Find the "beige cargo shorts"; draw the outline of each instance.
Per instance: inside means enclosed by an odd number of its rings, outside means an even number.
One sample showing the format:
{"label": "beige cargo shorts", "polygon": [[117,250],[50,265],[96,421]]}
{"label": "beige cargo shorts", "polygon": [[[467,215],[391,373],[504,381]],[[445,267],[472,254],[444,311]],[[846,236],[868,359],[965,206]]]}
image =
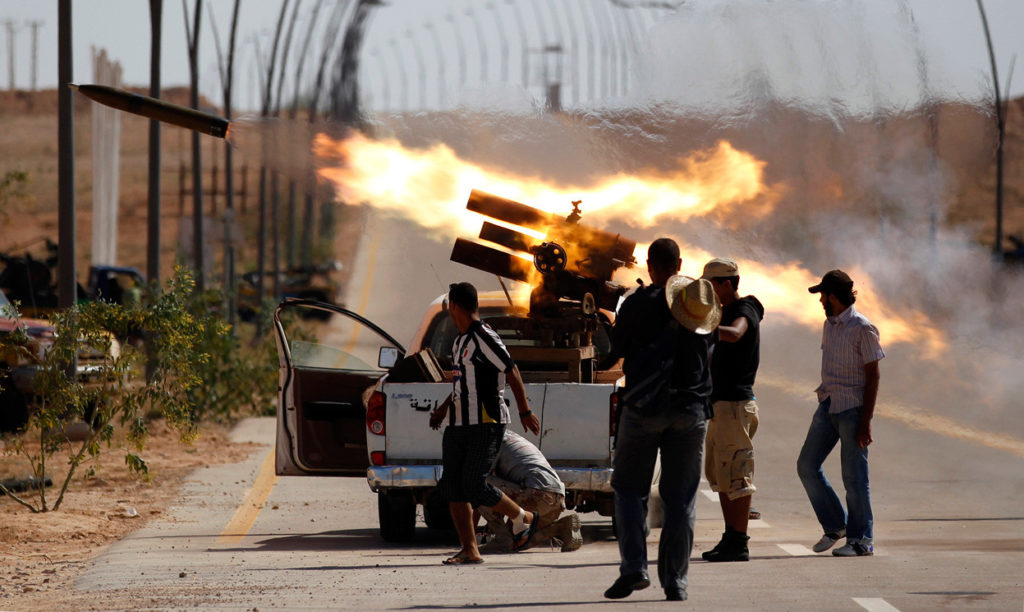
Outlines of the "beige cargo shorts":
{"label": "beige cargo shorts", "polygon": [[726,494],[730,500],[751,495],[756,489],[752,482],[754,471],[754,457],[752,439],[756,432],[758,424],[758,409],[755,401],[751,399],[738,401],[718,401],[713,404],[714,416],[708,423],[705,453],[705,475],[713,491]]}

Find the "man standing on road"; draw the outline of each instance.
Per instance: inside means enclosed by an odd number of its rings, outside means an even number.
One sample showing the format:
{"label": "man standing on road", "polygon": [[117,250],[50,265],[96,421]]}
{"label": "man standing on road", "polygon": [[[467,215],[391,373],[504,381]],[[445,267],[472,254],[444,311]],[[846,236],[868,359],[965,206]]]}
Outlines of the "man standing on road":
{"label": "man standing on road", "polygon": [[[872,442],[871,425],[880,379],[879,360],[884,357],[877,328],[853,307],[856,297],[851,278],[842,270],[833,270],[824,275],[820,283],[809,288],[810,293],[818,293],[827,318],[823,328],[821,382],[816,390],[819,402],[797,462],[798,473],[825,535],[813,546],[814,552],[825,552],[845,535],[847,544],[833,551],[835,556],[864,556],[873,554],[873,518],[870,499],[868,473],[868,445]],[[841,445],[841,467],[849,515],[822,471],[822,465],[838,441]]]}
{"label": "man standing on road", "polygon": [[[536,516],[536,532],[529,542],[521,545],[522,550],[556,539],[560,542],[562,552],[570,552],[579,549],[583,543],[578,515],[574,512],[559,518],[565,509],[565,487],[558,475],[539,449],[528,440],[507,428],[495,464],[493,474],[487,479],[523,508]],[[497,549],[509,549],[515,544],[512,533],[504,521],[504,517],[492,508],[482,507],[481,512],[495,536],[490,545]]]}
{"label": "man standing on road", "polygon": [[472,522],[473,507],[487,506],[512,519],[517,549],[525,545],[536,530],[536,515],[528,513],[486,480],[495,461],[510,416],[503,396],[507,376],[523,427],[537,435],[540,430],[539,420],[530,409],[521,374],[495,331],[480,320],[477,291],[471,283],[451,284],[446,304],[451,318],[459,331],[453,345],[453,393],[431,414],[430,426],[436,430],[450,408],[449,423],[443,434],[442,451],[443,474],[438,486],[448,503],[461,546],[460,551],[443,562],[448,565],[477,564],[482,562]]}
{"label": "man standing on road", "polygon": [[661,452],[661,477],[659,486],[664,508],[664,524],[659,545],[657,572],[667,600],[687,600],[687,572],[693,541],[695,498],[700,480],[702,452],[711,395],[710,357],[721,312],[710,281],[675,275],[681,264],[678,245],[671,239],[661,237],[649,246],[647,263],[652,284],[639,288],[622,303],[612,333],[612,358],[622,357],[626,386],[619,399],[622,410],[617,433],[612,478],[620,559],[620,576],[603,595],[618,600],[650,585],[647,569],[647,551],[645,531],[648,498],[659,448]]}
{"label": "man standing on road", "polygon": [[726,529],[720,542],[712,549],[703,553],[702,558],[711,562],[749,561],[747,529],[753,491],[754,456],[752,440],[758,425],[758,409],[753,391],[753,386],[759,363],[759,324],[764,314],[764,307],[755,296],[740,297],[738,292],[739,270],[735,260],[717,257],[705,265],[702,278],[710,281],[722,306],[722,323],[718,329],[719,340],[711,362],[713,417],[708,424],[705,452],[705,475],[713,491],[718,492]]}

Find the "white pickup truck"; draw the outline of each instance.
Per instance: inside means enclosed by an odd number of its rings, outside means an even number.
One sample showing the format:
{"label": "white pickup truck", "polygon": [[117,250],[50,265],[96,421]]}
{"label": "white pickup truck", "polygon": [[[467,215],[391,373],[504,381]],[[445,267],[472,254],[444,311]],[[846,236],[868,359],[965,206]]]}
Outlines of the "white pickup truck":
{"label": "white pickup truck", "polygon": [[[377,493],[381,537],[389,541],[406,541],[414,536],[417,504],[423,505],[424,522],[431,527],[451,525],[447,504],[433,492],[441,474],[441,432],[429,429],[429,412],[451,392],[451,346],[457,331],[438,298],[430,305],[408,350],[375,324],[344,308],[306,300],[285,300],[274,315],[280,366],[276,453],[277,475],[366,476],[371,490]],[[517,337],[516,330],[503,328],[503,320],[526,316],[526,308],[512,307],[503,294],[481,294],[480,317],[497,331],[521,369],[531,407],[542,423],[539,437],[524,431],[516,418],[510,426],[539,447],[565,483],[567,507],[612,516],[611,461],[617,415],[614,391],[622,375],[619,369],[602,371],[593,366],[609,349],[607,313],[597,312],[597,328],[585,349],[563,349],[560,365],[553,366],[551,358],[559,359],[558,349],[541,349]],[[444,382],[411,383],[389,382],[386,376],[395,359],[428,348],[434,353],[444,374]],[[289,337],[281,318],[302,315],[307,308],[332,313],[323,337],[315,341]],[[513,415],[517,412],[511,392],[506,392]]]}

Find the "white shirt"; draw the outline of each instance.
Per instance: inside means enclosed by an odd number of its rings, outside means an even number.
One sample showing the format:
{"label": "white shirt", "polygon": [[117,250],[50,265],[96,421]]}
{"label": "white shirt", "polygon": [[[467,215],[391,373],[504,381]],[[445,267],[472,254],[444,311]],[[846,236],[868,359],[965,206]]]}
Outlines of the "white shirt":
{"label": "white shirt", "polygon": [[827,317],[823,327],[821,381],[816,391],[819,402],[831,397],[829,413],[833,414],[864,405],[865,376],[864,365],[883,359],[884,353],[881,347],[879,330],[851,305],[838,315]]}

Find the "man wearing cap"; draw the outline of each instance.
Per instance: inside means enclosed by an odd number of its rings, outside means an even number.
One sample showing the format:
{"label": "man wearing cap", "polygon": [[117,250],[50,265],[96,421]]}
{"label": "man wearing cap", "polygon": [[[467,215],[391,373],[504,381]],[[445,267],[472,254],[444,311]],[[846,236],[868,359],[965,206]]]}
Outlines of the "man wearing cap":
{"label": "man wearing cap", "polygon": [[702,558],[711,562],[749,561],[747,529],[753,491],[754,456],[752,440],[758,425],[758,409],[753,391],[753,386],[759,363],[759,324],[764,315],[764,308],[756,297],[738,295],[739,270],[735,260],[717,257],[706,264],[701,277],[710,281],[722,306],[722,323],[718,329],[719,340],[711,362],[713,418],[709,421],[705,449],[705,475],[713,491],[718,492],[726,529],[720,542],[712,549],[703,553]]}
{"label": "man wearing cap", "polygon": [[618,579],[605,592],[605,598],[620,599],[649,586],[645,529],[648,497],[657,455],[661,452],[661,477],[659,486],[664,508],[664,523],[658,551],[658,575],[667,600],[687,600],[687,572],[693,541],[695,499],[700,479],[703,445],[711,393],[710,357],[721,312],[710,281],[677,276],[681,263],[678,246],[672,239],[660,238],[650,245],[647,262],[651,283],[636,290],[621,304],[612,333],[612,358],[622,357],[625,386],[620,395],[620,413],[613,464],[616,526],[621,560]]}
{"label": "man wearing cap", "polygon": [[[810,293],[818,293],[827,317],[823,328],[821,382],[816,390],[819,402],[797,462],[798,473],[825,535],[813,546],[814,552],[824,552],[845,536],[846,544],[832,552],[836,556],[865,556],[873,554],[873,522],[868,479],[868,445],[872,442],[871,425],[880,379],[879,362],[884,356],[877,328],[853,306],[856,299],[853,280],[842,270],[832,270],[824,275],[820,283],[809,288]],[[841,445],[841,468],[847,503],[847,511],[821,469],[823,463],[838,441]]]}

